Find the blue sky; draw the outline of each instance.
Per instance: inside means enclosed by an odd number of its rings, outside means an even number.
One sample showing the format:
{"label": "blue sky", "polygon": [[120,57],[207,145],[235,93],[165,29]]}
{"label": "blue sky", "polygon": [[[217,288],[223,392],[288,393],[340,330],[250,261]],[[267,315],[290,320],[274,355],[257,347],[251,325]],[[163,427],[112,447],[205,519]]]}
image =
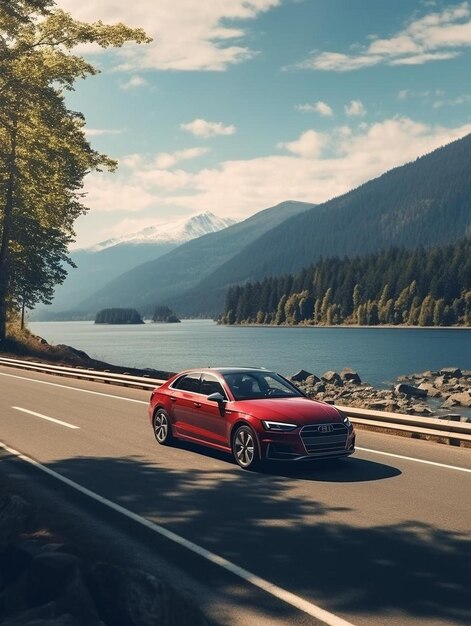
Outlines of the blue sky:
{"label": "blue sky", "polygon": [[86,183],[90,212],[77,222],[77,246],[82,247],[104,239],[207,210],[240,219],[286,199],[321,202],[471,131],[471,3],[424,0],[289,0],[133,0],[132,4],[123,0],[83,0],[77,8],[75,0],[58,0],[57,4],[81,20],[119,21],[143,27],[155,40],[148,46],[129,46],[119,51],[85,51],[102,71],[100,75],[78,84],[69,105],[85,114],[91,143],[120,161],[119,171],[112,176],[104,174],[89,176]]}

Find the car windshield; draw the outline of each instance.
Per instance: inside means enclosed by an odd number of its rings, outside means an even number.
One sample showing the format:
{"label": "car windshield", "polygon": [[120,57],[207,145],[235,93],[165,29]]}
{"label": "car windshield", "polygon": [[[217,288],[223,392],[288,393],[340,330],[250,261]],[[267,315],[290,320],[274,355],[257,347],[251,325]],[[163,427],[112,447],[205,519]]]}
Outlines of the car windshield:
{"label": "car windshield", "polygon": [[277,374],[272,372],[252,371],[254,372],[235,372],[224,374],[224,377],[236,401],[237,400],[261,399],[270,398],[279,398],[302,397],[302,393],[287,381]]}

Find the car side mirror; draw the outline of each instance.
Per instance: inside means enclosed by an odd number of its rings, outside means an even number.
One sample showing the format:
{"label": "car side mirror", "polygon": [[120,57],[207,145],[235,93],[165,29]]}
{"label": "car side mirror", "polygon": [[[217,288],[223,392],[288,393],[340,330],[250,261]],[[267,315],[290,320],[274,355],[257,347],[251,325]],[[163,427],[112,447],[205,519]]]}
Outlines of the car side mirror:
{"label": "car side mirror", "polygon": [[219,404],[227,402],[220,392],[215,392],[217,393],[210,394],[207,398],[208,401],[213,401],[218,403]]}

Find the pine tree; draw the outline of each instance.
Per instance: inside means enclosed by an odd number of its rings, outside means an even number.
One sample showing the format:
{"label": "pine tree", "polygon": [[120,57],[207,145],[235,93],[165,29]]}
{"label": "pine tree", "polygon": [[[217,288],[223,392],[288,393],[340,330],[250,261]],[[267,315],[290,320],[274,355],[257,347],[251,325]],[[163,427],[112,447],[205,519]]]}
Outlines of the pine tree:
{"label": "pine tree", "polygon": [[77,217],[86,212],[82,191],[83,179],[89,171],[115,168],[115,162],[91,148],[84,134],[85,121],[82,115],[66,108],[65,93],[73,89],[75,80],[98,73],[92,65],[71,51],[81,44],[92,43],[102,47],[120,46],[129,41],[143,42],[148,40],[142,30],[128,28],[122,24],[107,26],[100,22],[90,24],[74,21],[69,14],[58,9],[52,0],[9,0],[0,4],[0,340],[5,338],[7,307],[18,308],[27,299],[27,305],[32,306],[38,302],[50,303],[54,286],[65,279],[64,263],[70,263],[68,248],[74,237],[73,225]]}

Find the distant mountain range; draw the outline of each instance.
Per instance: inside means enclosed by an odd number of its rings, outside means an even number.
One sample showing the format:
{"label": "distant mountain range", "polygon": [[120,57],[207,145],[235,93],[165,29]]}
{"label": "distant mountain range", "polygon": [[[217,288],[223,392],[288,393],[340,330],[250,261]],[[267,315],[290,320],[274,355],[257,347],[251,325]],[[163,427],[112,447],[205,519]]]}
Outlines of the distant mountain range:
{"label": "distant mountain range", "polygon": [[[264,210],[245,220],[217,232],[208,234],[188,242],[160,257],[136,267],[114,279],[95,293],[78,304],[76,308],[81,311],[92,312],[103,308],[125,306],[133,306],[145,315],[152,315],[156,305],[168,304],[169,299],[176,297],[191,289],[203,279],[255,241],[264,234],[293,216],[313,207],[312,204],[297,202],[284,202],[274,207]],[[199,293],[198,300],[205,301],[206,293]]]}
{"label": "distant mountain range", "polygon": [[99,252],[107,249],[130,244],[134,245],[151,244],[168,245],[173,244],[176,246],[209,233],[216,232],[223,229],[237,221],[229,218],[221,218],[208,211],[207,211],[189,218],[188,217],[165,224],[161,224],[147,227],[137,232],[110,239],[80,250],[90,252]]}
{"label": "distant mountain range", "polygon": [[[77,268],[68,268],[68,276],[64,283],[56,288],[54,300],[52,305],[33,312],[32,318],[37,320],[54,318],[62,311],[76,310],[80,303],[94,292],[104,287],[107,283],[130,269],[150,260],[156,259],[182,244],[206,234],[216,232],[237,222],[232,219],[219,217],[208,211],[194,216],[172,221],[167,224],[151,226],[137,232],[104,241],[89,247],[75,250],[70,255]],[[87,313],[96,313],[94,310]]]}
{"label": "distant mountain range", "polygon": [[[471,134],[414,161],[394,169],[346,194],[319,205],[295,202],[286,202],[260,212],[248,219],[213,233],[196,238],[142,264],[136,266],[106,283],[102,281],[93,294],[75,301],[74,309],[93,313],[104,307],[134,306],[144,315],[151,314],[156,305],[168,305],[180,316],[216,316],[223,311],[226,290],[230,286],[301,270],[322,258],[359,256],[396,247],[409,249],[451,243],[471,232]],[[114,245],[93,254],[103,254],[127,243]]]}

